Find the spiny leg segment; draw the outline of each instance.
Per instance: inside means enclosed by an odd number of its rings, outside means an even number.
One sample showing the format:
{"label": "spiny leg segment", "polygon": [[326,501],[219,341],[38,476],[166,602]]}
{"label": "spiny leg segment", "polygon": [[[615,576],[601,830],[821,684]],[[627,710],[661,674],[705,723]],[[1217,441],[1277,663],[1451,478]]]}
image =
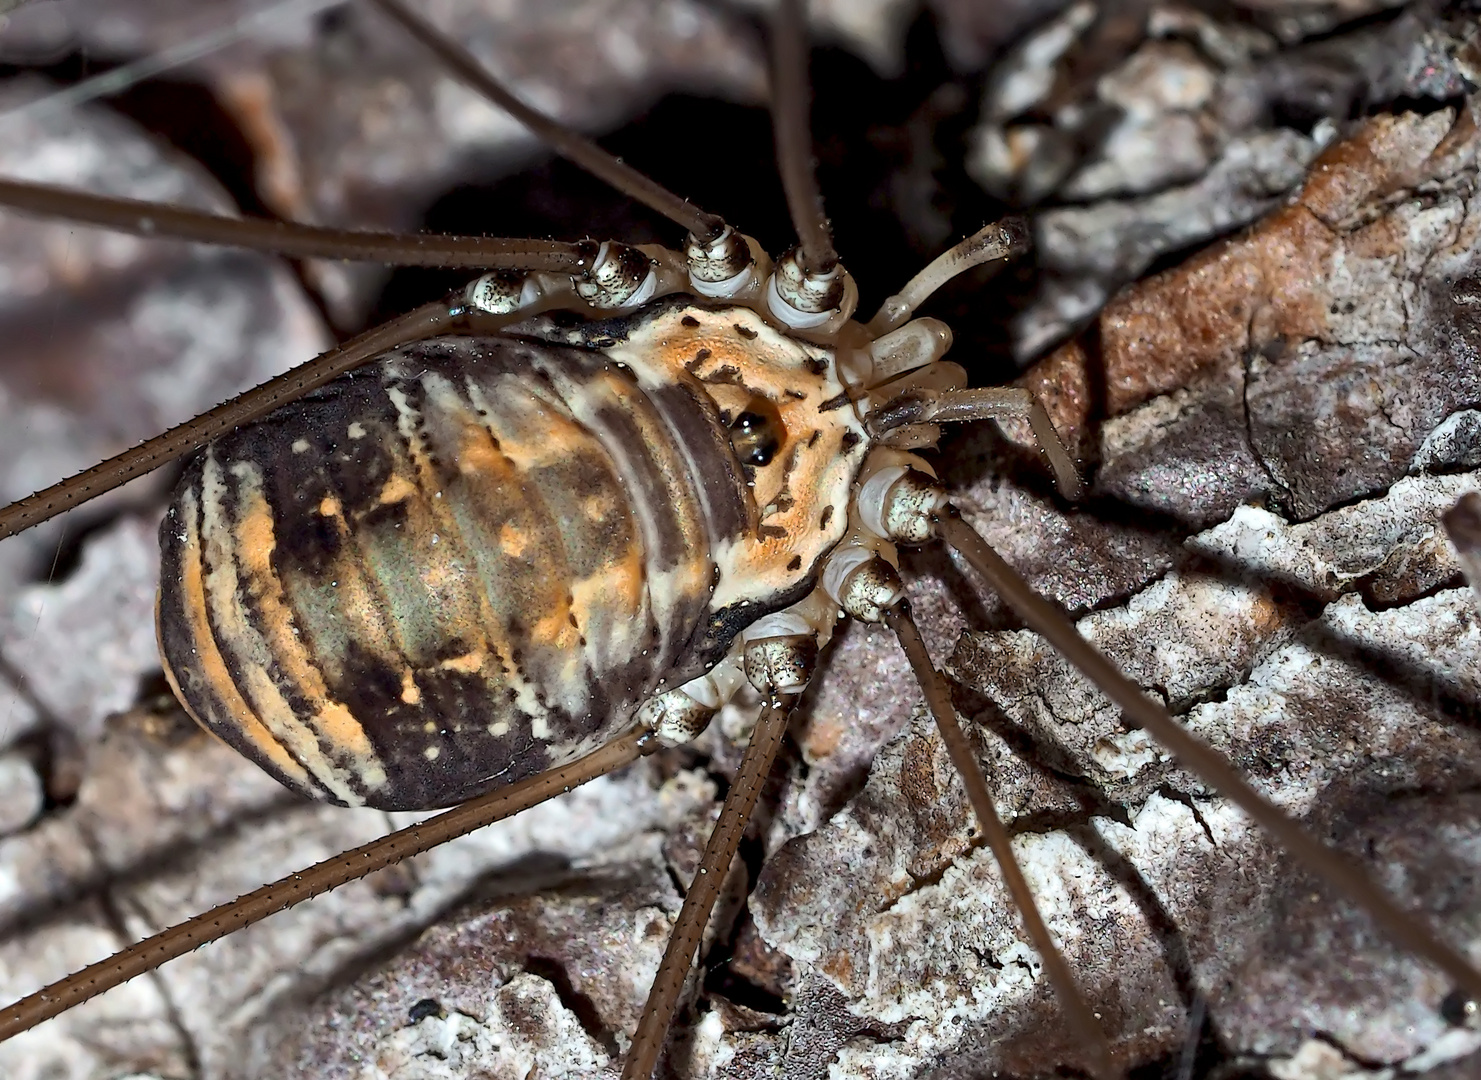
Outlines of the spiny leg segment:
{"label": "spiny leg segment", "polygon": [[943,492],[941,507],[931,516],[935,534],[957,550],[1034,632],[1042,636],[1116,704],[1131,722],[1147,730],[1186,767],[1235,804],[1270,833],[1307,868],[1366,910],[1388,933],[1410,951],[1427,959],[1473,997],[1481,997],[1481,973],[1462,954],[1436,936],[1416,915],[1403,910],[1359,868],[1313,836],[1247,783],[1222,755],[1178,724],[1161,704],[1145,694],[1108,659],[1080,636],[1071,622],[1050,603],[1036,593],[961,517],[957,509],[946,502]]}
{"label": "spiny leg segment", "polygon": [[[611,260],[597,244],[501,238],[394,234],[323,228],[292,222],[230,217],[136,200],[108,197],[0,178],[0,206],[43,217],[54,217],[137,235],[249,248],[291,256],[389,262],[398,265],[561,273],[591,279]],[[0,509],[0,539],[5,539],[196,450],[230,429],[255,420],[395,347],[445,333],[480,333],[494,329],[487,320],[468,322],[462,296],[455,295],[373,329],[212,410],[64,481]],[[582,167],[689,230],[690,265],[696,276],[750,257],[743,243],[718,216],[703,212],[552,119],[518,101],[466,51],[396,0],[373,0],[463,79]]]}
{"label": "spiny leg segment", "polygon": [[430,303],[365,333],[131,449],[34,494],[0,508],[0,541],[16,534],[199,449],[222,434],[261,417],[391,349],[444,332],[453,322],[445,302]]}
{"label": "spiny leg segment", "polygon": [[802,4],[796,0],[783,0],[775,10],[772,39],[772,67],[773,119],[777,160],[791,218],[799,239],[799,262],[808,275],[827,276],[838,263],[814,170],[809,119],[811,101],[805,17]]}
{"label": "spiny leg segment", "polygon": [[155,935],[0,1010],[0,1042],[185,953],[327,891],[520,812],[635,761],[660,746],[650,730],[638,726],[583,758],[469,801],[439,815],[322,862]]}
{"label": "spiny leg segment", "polygon": [[[974,565],[1034,629],[1042,634],[1111,696],[1133,720],[1149,729],[1191,767],[1278,836],[1287,847],[1368,907],[1409,947],[1432,960],[1474,994],[1481,994],[1481,976],[1454,952],[1419,927],[1351,867],[1308,836],[1273,806],[1263,801],[1216,753],[1181,730],[1161,707],[1147,698],[1076,634],[1070,622],[1034,594],[945,504],[933,519],[936,530]],[[961,398],[937,400],[946,406],[932,418],[938,420],[964,420],[975,403]],[[932,700],[933,712],[946,732],[945,709],[940,701]],[[898,631],[906,625],[902,609],[888,618]],[[972,779],[965,779],[975,807],[981,798]],[[931,666],[918,655],[911,658],[919,674]],[[933,679],[921,674],[922,684],[931,700]],[[388,858],[388,862],[420,849],[406,848]],[[743,828],[743,815],[738,812],[732,832]],[[754,759],[759,769],[764,751],[757,750]],[[784,718],[774,718],[771,726],[784,725]],[[1064,485],[1063,474],[1056,463],[1056,472]],[[507,799],[515,788],[501,794]]]}
{"label": "spiny leg segment", "polygon": [[[856,618],[887,622],[900,638],[969,793],[976,813],[1073,1026],[1088,1050],[1092,1073],[1101,1080],[1118,1076],[1109,1046],[1046,927],[1012,851],[1005,828],[995,812],[982,775],[914,625],[895,568],[877,556],[860,564],[861,551],[846,545],[834,554],[841,571],[822,570],[826,597]],[[710,838],[699,873],[683,905],[624,1066],[623,1080],[645,1080],[652,1075],[703,931],[783,735],[791,702],[778,692],[777,676],[753,658],[762,642],[754,640],[746,646],[746,671],[754,686],[776,699],[764,709],[734,784]],[[784,0],[777,9],[773,46],[773,115],[779,161],[799,242],[797,289],[779,298],[806,316],[824,316],[842,302],[841,269],[830,239],[808,149],[805,34],[800,3]],[[985,244],[976,237],[948,254],[889,301],[877,320],[896,316],[899,323],[946,277],[946,266],[959,272],[982,258],[1009,253],[1023,240],[1020,230],[996,229]],[[1038,403],[1033,403],[1043,421],[1044,444],[1066,490],[1080,493],[1079,476]],[[1014,397],[1007,410],[999,397],[990,403],[995,415],[1017,415],[1030,410]],[[977,401],[944,406],[948,419],[967,419]],[[816,640],[826,640],[827,628],[816,626]],[[779,648],[787,639],[761,639]],[[798,649],[805,639],[792,639],[787,645]],[[773,301],[772,312],[786,316]],[[802,682],[812,675],[810,662]]]}
{"label": "spiny leg segment", "polygon": [[523,103],[490,75],[486,68],[464,48],[399,0],[370,0],[375,5],[433,53],[450,70],[458,75],[464,82],[521,123],[559,154],[620,192],[686,228],[695,243],[706,246],[717,239],[727,226],[720,217],[704,212],[606,152],[590,140]]}
{"label": "spiny leg segment", "polygon": [[164,238],[268,252],[289,257],[375,262],[406,266],[489,269],[503,268],[581,273],[590,256],[582,244],[543,240],[421,234],[401,234],[328,228],[289,221],[229,216],[139,200],[98,195],[42,184],[0,179],[0,206],[45,218],[55,218],[148,238]]}
{"label": "spiny leg segment", "polygon": [[902,599],[884,613],[883,621],[898,637],[952,761],[963,782],[975,814],[1029,936],[1041,958],[1059,1000],[1079,1038],[1087,1046],[1091,1072],[1102,1080],[1110,1080],[1119,1075],[1107,1040],[1082,994],[1068,965],[1051,936],[1011,846],[1011,838],[995,808],[982,771],[962,729],[943,678],[935,668],[912,617],[907,600]]}
{"label": "spiny leg segment", "polygon": [[773,693],[773,699],[764,706],[706,846],[702,859],[670,936],[624,1064],[623,1080],[644,1080],[652,1074],[662,1050],[678,1000],[691,969],[702,935],[783,740],[797,696]]}

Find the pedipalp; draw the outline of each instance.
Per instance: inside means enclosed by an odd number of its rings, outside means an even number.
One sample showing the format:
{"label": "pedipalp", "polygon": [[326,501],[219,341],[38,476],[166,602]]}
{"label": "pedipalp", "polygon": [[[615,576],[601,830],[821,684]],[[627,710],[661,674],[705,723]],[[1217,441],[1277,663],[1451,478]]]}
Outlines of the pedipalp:
{"label": "pedipalp", "polygon": [[[923,411],[914,421],[921,425],[928,424],[935,419],[956,419],[965,417],[956,415],[960,412],[971,412],[975,409],[980,410],[983,406],[983,401],[979,399],[967,399],[967,397],[950,397],[954,394],[973,394],[977,391],[959,391],[949,390],[943,392],[928,404],[923,404]],[[1068,486],[1065,479],[1066,475],[1056,460],[1054,470],[1063,490]],[[925,415],[933,407],[938,407],[947,415]],[[1014,404],[1022,403],[1021,399],[1014,399]],[[938,720],[940,715],[940,710],[936,710]],[[973,785],[969,780],[969,791]],[[1041,442],[1047,445],[1041,436]]]}

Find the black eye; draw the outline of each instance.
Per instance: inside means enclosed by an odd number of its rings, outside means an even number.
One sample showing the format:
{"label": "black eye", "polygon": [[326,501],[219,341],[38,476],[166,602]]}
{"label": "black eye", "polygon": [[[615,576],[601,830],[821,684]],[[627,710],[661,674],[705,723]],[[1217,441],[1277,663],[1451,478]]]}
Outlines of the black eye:
{"label": "black eye", "polygon": [[751,411],[742,411],[730,425],[732,443],[739,459],[743,464],[758,467],[767,465],[774,457],[779,447],[779,440],[775,424],[767,417]]}

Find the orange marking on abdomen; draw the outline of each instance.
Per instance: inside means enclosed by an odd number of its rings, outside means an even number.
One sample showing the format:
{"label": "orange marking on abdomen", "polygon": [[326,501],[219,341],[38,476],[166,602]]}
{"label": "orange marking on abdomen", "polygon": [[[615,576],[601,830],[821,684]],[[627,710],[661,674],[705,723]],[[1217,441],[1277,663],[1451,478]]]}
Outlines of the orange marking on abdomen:
{"label": "orange marking on abdomen", "polygon": [[[211,696],[225,707],[235,728],[279,774],[294,782],[306,793],[314,792],[308,773],[274,737],[240,693],[220,651],[209,623],[204,585],[204,562],[200,542],[196,497],[194,491],[185,493],[180,512],[188,517],[181,557],[181,571],[178,585],[182,593],[181,608],[189,625],[194,651],[193,662],[210,688]],[[165,675],[180,702],[188,701],[168,660],[163,659]],[[208,732],[212,728],[186,704],[186,710]]]}
{"label": "orange marking on abdomen", "polygon": [[527,534],[506,522],[499,530],[498,539],[501,552],[509,558],[518,559],[523,555],[529,545],[529,538]]}
{"label": "orange marking on abdomen", "polygon": [[391,505],[416,496],[416,487],[411,481],[399,473],[395,473],[387,479],[378,497],[379,502],[384,505]]}
{"label": "orange marking on abdomen", "polygon": [[273,658],[315,709],[312,727],[319,735],[356,762],[355,770],[360,781],[373,787],[376,775],[385,776],[365,731],[343,704],[329,699],[325,679],[294,629],[294,614],[285,597],[283,587],[270,561],[275,545],[272,510],[255,483],[247,483],[244,477],[239,489],[241,512],[235,531],[240,562],[251,583],[261,621],[259,626]]}
{"label": "orange marking on abdomen", "polygon": [[571,623],[571,607],[567,600],[568,593],[564,590],[550,592],[547,605],[542,609],[547,612],[536,620],[530,628],[529,633],[531,643],[564,651],[577,648],[579,633]]}

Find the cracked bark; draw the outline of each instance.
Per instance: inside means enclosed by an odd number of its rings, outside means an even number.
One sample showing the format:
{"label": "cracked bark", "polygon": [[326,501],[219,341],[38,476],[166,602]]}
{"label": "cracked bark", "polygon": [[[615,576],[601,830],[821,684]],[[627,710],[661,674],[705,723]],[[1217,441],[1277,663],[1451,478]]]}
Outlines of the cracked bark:
{"label": "cracked bark", "polygon": [[[1229,719],[1224,742],[1264,784],[1301,774],[1291,798],[1319,826],[1376,849],[1380,874],[1419,866],[1430,881],[1463,880],[1472,809],[1458,778],[1476,765],[1464,724],[1477,699],[1459,628],[1469,612],[1433,517],[1473,481],[1481,421],[1466,427],[1477,333],[1438,291],[1402,293],[1403,337],[1372,328],[1360,343],[1408,341],[1432,366],[1385,362],[1400,396],[1372,398],[1374,426],[1416,444],[1344,491],[1328,479],[1294,492],[1275,483],[1250,402],[1255,364],[1279,369],[1278,339],[1338,341],[1331,313],[1308,339],[1246,303],[1237,330],[1174,341],[1169,327],[1207,325],[1247,271],[1281,269],[1303,288],[1331,274],[1302,272],[1317,255],[1281,228],[1328,234],[1348,218],[1296,210],[1113,301],[1089,336],[1027,376],[1052,399],[1078,348],[1090,422],[1078,426],[1100,483],[1095,501],[1066,512],[1012,443],[980,429],[955,443],[943,472],[978,524],[1037,584],[1126,648],[1122,659],[1208,726]],[[597,1062],[612,1053],[554,984],[529,970],[529,955],[555,956],[620,1044],[641,992],[631,987],[677,900],[658,841],[691,830],[713,794],[684,761],[634,775],[483,841],[424,861],[404,880],[367,883],[316,915],[285,919],[263,936],[183,960],[177,969],[73,1020],[85,1050],[69,1049],[64,1026],[17,1050],[83,1078],[119,1062],[164,1076],[186,1073],[193,1053],[201,1075],[357,1076],[375,1059],[409,1079],[453,1059],[525,1078],[531,1060]],[[1011,631],[1008,617],[942,554],[910,555],[913,599],[935,655],[948,656],[964,623],[977,630],[956,652],[964,712],[980,719],[979,747],[1021,844],[1041,870],[1064,936],[1086,948],[1090,983],[1111,967],[1125,986],[1103,1009],[1138,1059],[1178,1059],[1187,1047],[1187,1010],[1206,1000],[1228,1051],[1318,1067],[1306,1035],[1321,1030],[1366,1060],[1404,1060],[1436,1032],[1436,987],[1332,906],[1221,805],[1097,707],[1092,696]],[[935,743],[910,720],[914,696],[890,639],[857,626],[841,634],[795,736],[801,758],[782,779],[762,848],[770,860],[753,901],[765,937],[795,958],[777,962],[787,1013],[769,1019],[710,998],[677,1032],[678,1075],[970,1075],[1001,1067],[1036,1074],[1075,1060],[970,832],[968,811]],[[312,846],[383,832],[388,821],[293,809],[203,741],[147,746],[138,717],[108,724],[75,806],[60,808],[0,852],[33,893],[7,913],[0,971],[11,980],[41,954],[65,968],[102,949],[100,894],[135,928],[239,890],[292,864]],[[1289,969],[1322,934],[1342,939],[1366,1027],[1345,1026],[1320,971],[1301,982]],[[1420,243],[1395,228],[1390,248],[1424,256],[1393,279],[1435,284],[1475,247],[1456,227]],[[1306,662],[1352,675],[1329,695],[1341,705],[1257,711],[1265,696],[1299,698],[1292,672]],[[1190,677],[1209,658],[1188,644],[1188,627],[1209,611],[1208,634],[1228,631],[1211,678]],[[950,312],[961,358],[1002,331],[973,326],[971,293]],[[76,866],[78,844],[58,823],[93,821],[112,862]],[[451,907],[461,914],[356,982],[340,983]],[[1187,646],[1178,663],[1159,670],[1136,640]],[[130,557],[123,527],[96,540],[118,569]],[[1471,182],[1469,165],[1426,196],[1431,210]],[[119,638],[148,624],[147,605],[117,614]],[[116,703],[71,722],[93,737]],[[390,217],[412,221],[422,206],[385,198]],[[411,1015],[427,997],[450,1004],[446,1017]],[[57,544],[49,535],[23,561],[50,563]],[[1384,214],[1403,211],[1402,187],[1373,203]],[[734,750],[719,739],[706,747],[722,770]],[[1087,147],[1087,166],[1116,159],[1106,145]],[[1192,595],[1185,621],[1157,617]],[[1157,347],[1129,356],[1141,327]],[[1266,293],[1296,304],[1302,291],[1271,286]],[[432,173],[463,151],[431,154]],[[1426,118],[1392,120],[1412,136]],[[1377,164],[1403,163],[1402,145]]]}

